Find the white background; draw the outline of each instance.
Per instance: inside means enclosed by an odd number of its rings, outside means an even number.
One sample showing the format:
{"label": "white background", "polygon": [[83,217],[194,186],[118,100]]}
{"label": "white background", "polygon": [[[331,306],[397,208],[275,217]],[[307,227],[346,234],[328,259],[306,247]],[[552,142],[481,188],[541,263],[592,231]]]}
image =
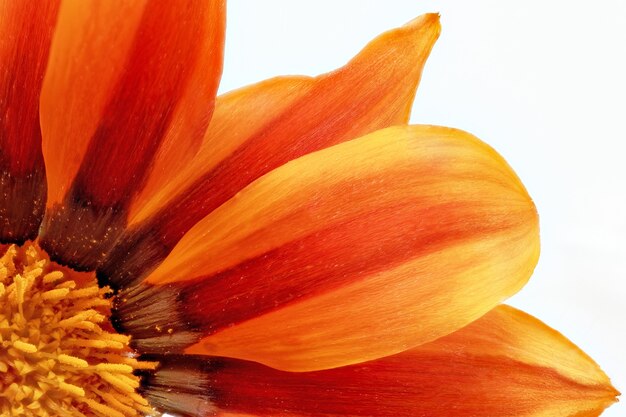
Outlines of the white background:
{"label": "white background", "polygon": [[[372,38],[386,30],[402,24],[425,12],[441,12],[443,31],[427,65],[414,107],[412,122],[453,126],[472,132],[496,148],[513,166],[536,201],[541,218],[543,252],[538,266],[529,284],[510,303],[527,311],[564,333],[594,358],[610,376],[618,389],[626,390],[626,243],[626,174],[624,121],[626,117],[626,1],[531,1],[517,2],[483,1],[233,0],[229,4],[225,67],[221,92],[284,73],[315,75],[341,66]],[[616,404],[603,415],[607,417],[626,415],[624,405]]]}

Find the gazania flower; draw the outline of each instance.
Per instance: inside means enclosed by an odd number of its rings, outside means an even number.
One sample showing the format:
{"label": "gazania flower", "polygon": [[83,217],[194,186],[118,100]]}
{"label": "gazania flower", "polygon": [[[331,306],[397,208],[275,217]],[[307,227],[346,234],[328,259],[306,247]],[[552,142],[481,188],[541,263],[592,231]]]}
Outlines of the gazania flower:
{"label": "gazania flower", "polygon": [[520,289],[528,279],[538,258],[538,221],[534,205],[517,176],[495,151],[464,131],[434,126],[406,126],[422,67],[440,31],[437,15],[426,15],[378,37],[345,66],[321,77],[279,77],[215,98],[221,70],[225,5],[220,1],[147,1],[139,2],[70,0],[62,2],[2,1],[0,30],[0,242],[0,416],[132,417],[161,412],[190,416],[597,416],[617,395],[600,367],[564,337],[532,317],[498,303]]}

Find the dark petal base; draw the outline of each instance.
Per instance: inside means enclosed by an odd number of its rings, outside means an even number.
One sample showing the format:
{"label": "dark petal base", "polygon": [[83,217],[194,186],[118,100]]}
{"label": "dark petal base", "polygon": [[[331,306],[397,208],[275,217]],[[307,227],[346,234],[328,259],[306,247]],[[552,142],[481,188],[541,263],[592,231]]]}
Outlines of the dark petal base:
{"label": "dark petal base", "polygon": [[15,176],[8,172],[0,170],[0,244],[12,243],[21,245],[28,240],[32,240],[36,238],[44,215],[47,193],[45,174],[39,171],[23,176]]}
{"label": "dark petal base", "polygon": [[169,286],[155,287],[141,284],[121,291],[116,296],[111,318],[113,324],[118,332],[132,335],[131,346],[138,351],[145,354],[169,354],[182,353],[185,348],[196,343],[202,336],[197,325],[187,319],[180,298],[180,290],[175,286]]}
{"label": "dark petal base", "polygon": [[50,256],[52,260],[60,264],[68,266],[78,271],[93,271],[111,249],[125,226],[125,216],[123,211],[115,208],[100,209],[89,204],[85,204],[80,198],[65,201],[64,205],[57,205],[48,211],[44,220],[40,240],[40,245]]}
{"label": "dark petal base", "polygon": [[213,384],[210,378],[210,370],[212,366],[212,358],[198,358],[191,356],[176,355],[160,356],[147,355],[140,358],[143,360],[156,361],[160,364],[157,371],[141,372],[142,384],[139,391],[152,405],[160,411],[178,415],[194,417],[215,415],[218,410],[214,405],[214,392],[212,388]]}
{"label": "dark petal base", "polygon": [[120,237],[117,244],[108,255],[104,261],[97,269],[98,282],[102,286],[108,285],[116,292],[123,288],[128,288],[136,285],[165,259],[174,245],[168,245],[161,240],[157,230],[142,230],[128,231]]}

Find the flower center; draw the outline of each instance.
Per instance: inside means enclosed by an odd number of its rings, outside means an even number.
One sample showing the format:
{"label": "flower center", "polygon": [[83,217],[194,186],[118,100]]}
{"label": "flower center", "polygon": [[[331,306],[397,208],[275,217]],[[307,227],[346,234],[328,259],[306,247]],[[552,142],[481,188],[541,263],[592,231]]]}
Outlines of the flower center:
{"label": "flower center", "polygon": [[145,399],[135,391],[141,383],[133,371],[155,369],[156,363],[137,360],[129,345],[129,336],[114,333],[109,321],[111,299],[106,298],[110,290],[98,287],[93,273],[78,273],[50,262],[46,254],[35,244],[28,243],[21,247],[13,245],[6,248],[0,262],[0,416],[128,417],[141,416],[155,413]]}

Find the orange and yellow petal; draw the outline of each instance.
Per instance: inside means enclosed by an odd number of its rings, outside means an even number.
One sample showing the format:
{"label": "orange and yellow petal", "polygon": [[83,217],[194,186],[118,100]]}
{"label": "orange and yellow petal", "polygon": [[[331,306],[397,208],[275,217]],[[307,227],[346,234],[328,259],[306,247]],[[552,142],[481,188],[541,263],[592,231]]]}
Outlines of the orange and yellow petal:
{"label": "orange and yellow petal", "polygon": [[314,78],[301,76],[278,77],[236,90],[217,97],[214,114],[199,151],[190,162],[179,172],[172,176],[169,183],[160,188],[156,185],[149,182],[131,207],[129,222],[132,225],[139,223],[158,211],[176,194],[187,187],[204,174],[225,160],[249,139],[263,129],[275,117],[291,110],[314,86],[316,82]]}
{"label": "orange and yellow petal", "polygon": [[147,2],[101,2],[76,0],[63,3],[42,96],[42,112],[43,152],[47,167],[49,188],[48,211],[44,225],[42,243],[55,259],[80,268],[92,268],[125,226],[128,208],[149,177],[160,184],[168,174],[163,166],[168,160],[173,170],[196,152],[213,110],[213,103],[221,71],[225,5],[223,1]]}
{"label": "orange and yellow petal", "polygon": [[77,0],[66,0],[62,4],[55,33],[41,99],[41,126],[43,134],[43,151],[45,156],[49,188],[48,206],[61,203],[71,186],[92,137],[97,128],[110,95],[128,59],[146,2],[113,1],[101,2]]}
{"label": "orange and yellow petal", "polygon": [[101,273],[108,276],[113,284],[121,284],[120,275],[138,275],[158,263],[185,233],[198,221],[232,197],[251,182],[275,168],[302,155],[396,124],[406,124],[425,60],[438,36],[440,28],[437,15],[425,15],[404,26],[381,35],[345,66],[331,73],[314,78],[292,77],[269,80],[225,95],[217,100],[215,114],[196,157],[165,187],[150,182],[131,208],[130,220],[136,227],[125,235],[123,243],[109,258]]}
{"label": "orange and yellow petal", "polygon": [[11,242],[22,243],[26,240],[35,238],[44,214],[46,194],[46,177],[41,148],[41,140],[39,114],[39,99],[53,32],[59,5],[59,1],[48,1],[42,4],[36,2],[1,0],[0,5],[0,222],[0,242]]}
{"label": "orange and yellow petal", "polygon": [[[534,268],[539,252],[537,215],[533,203],[513,171],[495,151],[466,132],[436,126],[402,126],[389,128],[297,159],[257,180],[190,230],[161,265],[129,297],[125,293],[119,312],[128,331],[136,328],[135,343],[145,350],[161,336],[150,332],[143,317],[158,304],[177,310],[178,319],[168,314],[157,327],[182,331],[192,329],[202,337],[185,352],[253,360],[283,370],[300,371],[337,367],[390,355],[446,335],[481,316],[524,285]],[[145,305],[152,291],[161,303]]]}
{"label": "orange and yellow petal", "polygon": [[[595,417],[616,400],[618,393],[596,363],[562,335],[531,316],[508,306],[500,306],[465,328],[435,341],[395,355],[367,362],[329,370],[295,373],[280,371],[256,363],[226,358],[175,357],[162,363],[162,368],[147,381],[147,396],[154,401],[166,401],[173,410],[193,403],[177,401],[182,397],[188,396],[201,401],[206,410],[221,416],[322,416],[413,417],[417,416],[458,417],[494,416],[503,417]],[[177,392],[182,380],[187,385]],[[181,396],[176,399],[171,387]]]}

